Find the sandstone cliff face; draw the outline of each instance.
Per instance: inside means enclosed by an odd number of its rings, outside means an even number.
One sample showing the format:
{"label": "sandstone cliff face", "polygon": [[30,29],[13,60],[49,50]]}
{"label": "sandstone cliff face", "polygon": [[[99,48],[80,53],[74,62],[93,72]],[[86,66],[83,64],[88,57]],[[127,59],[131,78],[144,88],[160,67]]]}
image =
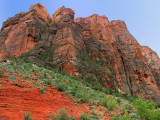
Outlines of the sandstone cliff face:
{"label": "sandstone cliff face", "polygon": [[[136,94],[142,96],[143,96],[148,99],[153,99],[160,103],[159,98],[160,98],[159,93],[158,85],[159,83],[155,81],[159,81],[155,76],[146,62],[146,59],[144,53],[142,53],[143,49],[142,48],[135,39],[129,32],[124,22],[122,21],[114,21],[108,22],[108,19],[103,16],[94,15],[87,18],[79,18],[75,20],[76,22],[82,26],[83,26],[85,33],[84,32],[85,35],[88,30],[97,40],[95,41],[100,44],[101,47],[95,46],[99,49],[98,53],[100,56],[99,60],[100,59],[104,61],[104,65],[106,70],[107,70],[103,79],[105,79],[107,84],[109,84],[108,87],[117,88],[123,92],[127,93],[128,94]],[[94,51],[92,51],[92,54],[95,54]],[[158,56],[156,58],[159,60]]]}
{"label": "sandstone cliff face", "polygon": [[156,82],[156,83],[158,86],[160,90],[160,60],[156,52],[155,52],[148,47],[146,46],[142,46],[142,51],[143,49],[142,53],[146,59],[146,61],[148,65],[149,66],[151,71],[155,78]]}
{"label": "sandstone cliff face", "polygon": [[138,94],[142,96],[144,96],[149,99],[153,99],[158,101],[156,102],[159,102],[159,91],[158,87],[156,83],[156,78],[153,74],[150,68],[146,62],[145,56],[143,55],[142,50],[143,52],[142,48],[128,31],[124,22],[119,21],[118,20],[116,24],[114,21],[110,23],[112,24],[111,25],[113,30],[116,38],[117,39],[116,44],[116,45],[118,48],[123,64],[125,70],[126,78],[129,84],[129,86],[133,94]]}
{"label": "sandstone cliff face", "polygon": [[34,48],[36,44],[39,37],[40,37],[41,29],[39,24],[44,24],[49,23],[50,19],[50,18],[45,7],[41,4],[37,4],[30,7],[29,11],[25,12],[18,13],[18,14],[11,18],[8,18],[6,22],[3,23],[0,34],[0,55],[1,59],[7,54],[17,56],[21,55],[21,53],[24,53],[29,51]]}
{"label": "sandstone cliff face", "polygon": [[150,99],[160,103],[160,60],[156,53],[151,50],[150,48],[141,46],[129,32],[124,22],[119,20],[109,22],[107,17],[95,14],[89,17],[85,18],[78,18],[74,21],[74,16],[75,12],[68,8],[62,7],[57,10],[53,15],[52,20],[49,16],[45,7],[41,4],[37,4],[30,7],[29,11],[20,13],[11,18],[4,22],[0,33],[0,59],[3,59],[5,55],[18,56],[25,52],[29,52],[29,56],[32,60],[36,60],[37,58],[41,58],[43,64],[43,60],[41,57],[42,54],[46,54],[46,51],[48,51],[53,55],[44,59],[48,60],[47,64],[57,70],[64,71],[71,75],[80,76],[87,80],[99,81],[100,84],[109,88],[116,89],[122,93],[133,94],[141,96],[147,99]]}
{"label": "sandstone cliff face", "polygon": [[77,75],[77,72],[75,67],[76,65],[76,58],[77,54],[80,49],[80,48],[83,44],[82,40],[79,34],[77,34],[78,32],[76,29],[76,25],[74,22],[74,14],[75,14],[73,10],[72,10],[68,8],[62,7],[58,9],[53,15],[52,21],[53,23],[57,23],[57,34],[56,34],[54,39],[52,42],[52,46],[54,49],[54,50],[53,54],[54,58],[60,66],[61,71],[66,71],[68,74],[73,75]]}

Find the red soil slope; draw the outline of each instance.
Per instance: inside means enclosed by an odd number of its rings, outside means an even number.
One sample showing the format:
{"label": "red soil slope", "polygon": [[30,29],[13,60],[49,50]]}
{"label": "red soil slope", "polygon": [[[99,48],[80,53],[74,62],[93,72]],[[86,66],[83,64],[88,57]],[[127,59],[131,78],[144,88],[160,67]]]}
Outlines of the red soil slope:
{"label": "red soil slope", "polygon": [[89,107],[85,104],[78,104],[77,106],[69,99],[67,95],[63,94],[52,87],[52,88],[48,86],[47,90],[45,90],[45,95],[40,92],[39,91],[40,88],[36,88],[35,86],[31,86],[30,84],[26,84],[30,82],[23,79],[17,75],[14,75],[17,77],[17,81],[11,83],[11,82],[8,77],[4,78],[0,78],[0,120],[22,120],[24,117],[24,113],[28,111],[31,112],[31,117],[35,120],[43,120],[47,119],[47,115],[50,114],[57,114],[57,111],[63,108],[64,108],[68,109],[68,113],[74,117],[77,118],[79,117],[79,114],[84,113],[89,114],[90,112]]}

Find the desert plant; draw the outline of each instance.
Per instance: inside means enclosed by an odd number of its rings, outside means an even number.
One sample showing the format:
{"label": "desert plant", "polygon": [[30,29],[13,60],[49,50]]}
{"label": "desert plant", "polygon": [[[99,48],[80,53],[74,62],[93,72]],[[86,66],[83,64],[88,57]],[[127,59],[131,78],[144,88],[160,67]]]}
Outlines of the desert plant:
{"label": "desert plant", "polygon": [[57,120],[57,116],[54,114],[49,114],[48,113],[47,118],[53,120]]}
{"label": "desert plant", "polygon": [[4,73],[2,69],[0,69],[0,78],[4,78],[5,77]]}
{"label": "desert plant", "polygon": [[110,110],[114,110],[112,109],[116,107],[116,102],[117,104],[116,98],[111,96],[107,97],[105,96],[100,100],[100,104],[106,107]]}
{"label": "desert plant", "polygon": [[100,117],[93,111],[92,110],[91,115],[83,114],[85,113],[80,114],[80,120],[100,120]]}
{"label": "desert plant", "polygon": [[29,90],[26,88],[24,88],[24,91],[27,92]]}
{"label": "desert plant", "polygon": [[124,104],[123,106],[125,110],[132,110],[132,106],[129,104]]}
{"label": "desert plant", "polygon": [[74,117],[69,115],[68,114],[68,110],[64,108],[60,110],[59,110],[57,115],[53,114],[48,115],[48,118],[50,118],[54,120],[74,120]]}
{"label": "desert plant", "polygon": [[73,120],[74,118],[72,116],[68,115],[68,110],[66,109],[62,109],[58,111],[58,115],[60,120]]}
{"label": "desert plant", "polygon": [[14,70],[13,69],[9,69],[8,68],[7,73],[14,73]]}
{"label": "desert plant", "polygon": [[130,114],[129,114],[125,111],[124,115],[118,114],[117,114],[112,117],[111,116],[111,120],[139,120],[136,118],[137,119],[132,118]]}
{"label": "desert plant", "polygon": [[87,103],[89,100],[89,95],[87,93],[83,93],[82,96],[82,102]]}
{"label": "desert plant", "polygon": [[89,110],[93,110],[95,108],[93,106],[89,106]]}
{"label": "desert plant", "polygon": [[96,112],[94,111],[92,111],[90,117],[92,120],[100,120],[100,118]]}
{"label": "desert plant", "polygon": [[119,98],[117,98],[117,102],[120,104],[121,103],[121,99]]}
{"label": "desert plant", "polygon": [[52,83],[52,81],[47,79],[45,79],[44,82],[44,84],[51,85]]}
{"label": "desert plant", "polygon": [[11,76],[10,75],[9,80],[14,81],[18,80],[17,79],[15,76]]}
{"label": "desert plant", "polygon": [[160,108],[159,110],[155,110],[151,111],[148,118],[150,119],[148,120],[160,120]]}
{"label": "desert plant", "polygon": [[90,120],[90,116],[89,116],[86,114],[80,114],[80,120]]}
{"label": "desert plant", "polygon": [[47,87],[46,86],[42,86],[41,89],[38,90],[43,94],[45,94],[45,89],[47,89]]}
{"label": "desert plant", "polygon": [[130,113],[131,118],[134,120],[138,120],[139,118],[136,113]]}
{"label": "desert plant", "polygon": [[133,120],[131,117],[131,115],[127,114],[127,112],[125,112],[125,114],[119,119],[122,120]]}
{"label": "desert plant", "polygon": [[36,81],[34,85],[38,86],[39,88],[40,84],[39,81]]}
{"label": "desert plant", "polygon": [[65,86],[64,88],[65,85],[61,83],[58,83],[55,87],[58,91],[63,92],[65,91]]}
{"label": "desert plant", "polygon": [[160,108],[160,104],[158,104],[157,103],[156,108]]}
{"label": "desert plant", "polygon": [[111,120],[120,120],[121,116],[121,114],[115,114],[112,118],[111,116]]}
{"label": "desert plant", "polygon": [[25,112],[24,115],[24,119],[22,120],[33,120],[31,116],[30,117],[30,112]]}
{"label": "desert plant", "polygon": [[[156,106],[156,104],[155,103],[148,100],[144,101],[141,99],[137,100],[136,99],[133,103],[133,105],[136,109],[137,111],[137,115],[138,115],[142,118],[140,119],[144,119],[152,118],[150,113],[152,113]],[[149,119],[151,120],[153,119]]]}

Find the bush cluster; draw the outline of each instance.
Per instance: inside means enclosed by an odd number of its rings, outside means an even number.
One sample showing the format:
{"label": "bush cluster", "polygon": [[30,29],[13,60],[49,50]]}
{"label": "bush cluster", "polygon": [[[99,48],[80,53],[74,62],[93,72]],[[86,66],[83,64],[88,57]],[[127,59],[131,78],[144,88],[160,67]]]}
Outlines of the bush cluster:
{"label": "bush cluster", "polygon": [[136,99],[133,103],[133,105],[136,109],[137,111],[137,115],[139,115],[141,119],[156,120],[160,120],[160,110],[156,110],[156,103],[152,102],[148,100],[144,101],[141,99],[137,100]]}
{"label": "bush cluster", "polygon": [[100,118],[97,114],[97,112],[96,114],[93,110],[91,113],[91,115],[89,115],[82,113],[84,114],[80,114],[80,120],[100,120]]}
{"label": "bush cluster", "polygon": [[14,81],[18,80],[17,79],[15,76],[11,76],[10,75],[9,80]]}
{"label": "bush cluster", "polygon": [[100,101],[100,104],[108,108],[110,111],[113,110],[114,107],[115,109],[117,101],[115,97],[111,96],[107,97],[108,96],[104,96]]}
{"label": "bush cluster", "polygon": [[4,73],[2,69],[0,69],[0,78],[4,78],[5,77]]}
{"label": "bush cluster", "polygon": [[24,115],[24,119],[22,120],[32,120],[32,117],[30,116],[30,112],[25,112]]}
{"label": "bush cluster", "polygon": [[70,115],[68,115],[68,110],[64,108],[60,110],[59,110],[57,115],[53,114],[48,115],[47,117],[53,120],[74,120],[74,117]]}

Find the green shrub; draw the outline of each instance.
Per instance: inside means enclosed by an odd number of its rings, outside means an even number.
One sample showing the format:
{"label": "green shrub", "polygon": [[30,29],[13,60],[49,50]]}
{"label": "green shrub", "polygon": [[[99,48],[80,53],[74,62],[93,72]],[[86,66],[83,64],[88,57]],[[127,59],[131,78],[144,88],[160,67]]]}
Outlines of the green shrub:
{"label": "green shrub", "polygon": [[47,79],[45,79],[44,82],[44,84],[51,85],[52,83],[52,81]]}
{"label": "green shrub", "polygon": [[57,120],[57,116],[54,114],[48,114],[47,117],[49,120],[51,119],[52,120]]}
{"label": "green shrub", "polygon": [[116,102],[117,104],[116,98],[111,96],[109,97],[104,96],[100,101],[100,104],[106,107],[110,110],[114,110],[112,109],[116,107]]}
{"label": "green shrub", "polygon": [[80,114],[80,120],[100,120],[100,117],[93,111],[92,110],[91,115],[83,114],[85,113]]}
{"label": "green shrub", "polygon": [[52,119],[53,120],[74,120],[74,117],[69,115],[68,114],[68,110],[64,108],[60,110],[59,110],[57,115],[53,114],[48,115],[47,117]]}
{"label": "green shrub", "polygon": [[5,77],[4,73],[2,69],[0,69],[0,78],[4,78]]}
{"label": "green shrub", "polygon": [[89,106],[89,110],[93,110],[95,108],[93,106]]}
{"label": "green shrub", "polygon": [[41,89],[38,90],[43,94],[45,94],[45,89],[41,88]]}
{"label": "green shrub", "polygon": [[71,96],[75,96],[78,91],[79,86],[77,84],[72,87],[71,88],[69,92],[67,93]]}
{"label": "green shrub", "polygon": [[100,118],[96,112],[92,111],[90,117],[91,120],[100,120]]}
{"label": "green shrub", "polygon": [[121,103],[121,99],[119,98],[117,98],[117,102],[120,104]]}
{"label": "green shrub", "polygon": [[139,118],[136,113],[130,113],[131,118],[134,120],[138,120]]}
{"label": "green shrub", "polygon": [[132,106],[129,104],[124,104],[123,106],[125,110],[132,110]]}
{"label": "green shrub", "polygon": [[57,83],[55,87],[58,91],[63,92],[65,91],[65,85],[60,83],[58,83],[58,85]]}
{"label": "green shrub", "polygon": [[31,78],[31,74],[27,73],[26,74],[25,72],[24,77],[27,79]]}
{"label": "green shrub", "polygon": [[133,120],[131,117],[131,115],[127,114],[127,112],[125,112],[125,114],[119,119],[122,120]]}
{"label": "green shrub", "polygon": [[45,94],[45,90],[48,88],[46,86],[42,86],[41,89],[38,90],[43,94]]}
{"label": "green shrub", "polygon": [[134,119],[135,118],[132,118],[130,114],[127,114],[126,110],[125,113],[122,117],[121,114],[117,114],[112,117],[111,116],[111,120],[138,120],[138,118]]}
{"label": "green shrub", "polygon": [[84,113],[80,114],[80,120],[90,120],[90,116],[89,116],[86,114],[82,114]]}
{"label": "green shrub", "polygon": [[87,103],[89,100],[89,95],[87,93],[83,93],[82,96],[82,102]]}
{"label": "green shrub", "polygon": [[18,80],[17,79],[15,76],[11,76],[10,75],[9,80],[14,81]]}
{"label": "green shrub", "polygon": [[[151,118],[151,115],[150,113],[154,114],[152,113],[154,113],[153,110],[155,109],[156,105],[155,103],[148,100],[144,101],[140,99],[139,100],[135,100],[133,103],[133,106],[136,108],[137,112],[137,116],[138,114],[141,118],[142,119],[146,119]],[[153,119],[149,119],[151,120]]]}
{"label": "green shrub", "polygon": [[24,115],[24,119],[22,120],[32,120],[32,117],[30,117],[30,112],[25,112]]}
{"label": "green shrub", "polygon": [[150,119],[148,120],[160,120],[160,108],[159,110],[155,110],[151,111],[148,118]]}
{"label": "green shrub", "polygon": [[111,120],[120,120],[121,116],[121,114],[117,114],[112,117],[111,116]]}
{"label": "green shrub", "polygon": [[39,81],[36,81],[34,85],[38,86],[39,88],[40,84]]}
{"label": "green shrub", "polygon": [[158,104],[157,103],[156,108],[160,108],[160,104]]}
{"label": "green shrub", "polygon": [[75,95],[75,96],[77,99],[81,99],[82,97],[82,93],[81,92],[77,92]]}
{"label": "green shrub", "polygon": [[62,109],[58,111],[58,115],[60,120],[74,120],[73,116],[68,115],[68,110],[66,109]]}
{"label": "green shrub", "polygon": [[13,69],[9,69],[8,68],[7,73],[14,73],[14,70]]}

